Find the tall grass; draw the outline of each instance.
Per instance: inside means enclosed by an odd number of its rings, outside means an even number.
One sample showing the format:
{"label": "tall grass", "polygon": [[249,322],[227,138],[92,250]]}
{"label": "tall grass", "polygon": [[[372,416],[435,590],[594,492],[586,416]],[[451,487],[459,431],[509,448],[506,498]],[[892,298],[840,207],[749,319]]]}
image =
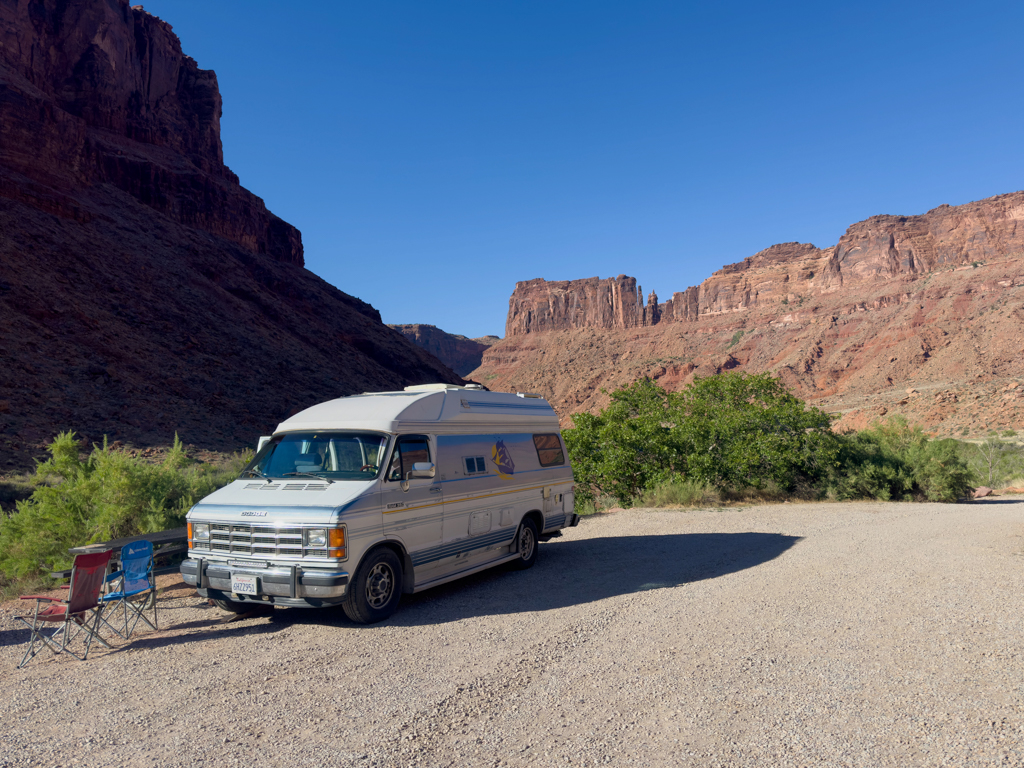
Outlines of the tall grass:
{"label": "tall grass", "polygon": [[652,488],[640,495],[637,502],[637,506],[650,507],[697,507],[716,506],[723,501],[722,494],[712,486],[692,479],[677,477],[657,484]]}

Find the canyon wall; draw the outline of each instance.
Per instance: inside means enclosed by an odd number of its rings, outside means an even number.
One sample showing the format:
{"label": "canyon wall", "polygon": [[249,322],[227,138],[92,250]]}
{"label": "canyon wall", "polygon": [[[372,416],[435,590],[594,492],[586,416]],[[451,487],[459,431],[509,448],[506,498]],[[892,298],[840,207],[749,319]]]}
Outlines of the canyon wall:
{"label": "canyon wall", "polygon": [[480,367],[469,376],[493,389],[541,392],[554,404],[567,427],[574,412],[594,412],[607,405],[609,392],[646,376],[675,391],[698,378],[726,371],[775,372],[795,394],[838,415],[838,428],[863,427],[873,420],[900,414],[942,435],[984,437],[990,429],[1024,431],[1024,225],[1024,191],[954,207],[942,206],[920,216],[876,216],[851,226],[835,246],[825,249],[797,242],[775,245],[716,272],[700,284],[659,303],[652,293],[645,304],[635,280],[629,277],[567,281],[532,280],[518,283],[510,301],[506,338],[485,351]]}
{"label": "canyon wall", "polygon": [[199,228],[282,262],[303,266],[303,250],[299,231],[269,212],[261,199],[241,187],[237,177],[224,165],[220,136],[222,102],[215,73],[201,68],[184,53],[170,25],[123,0],[70,2],[58,0],[8,0],[0,4],[0,162],[9,173],[0,188],[0,195],[70,217],[89,215],[68,195],[69,191],[108,184],[183,225]]}
{"label": "canyon wall", "polygon": [[432,355],[461,376],[466,375],[480,365],[483,353],[492,345],[500,340],[497,336],[489,336],[473,339],[455,334],[450,334],[432,325],[424,324],[390,324],[389,327],[400,333],[412,342]]}
{"label": "canyon wall", "polygon": [[517,283],[510,301],[506,330],[507,337],[539,332],[588,328],[623,329],[651,326],[668,322],[691,322],[710,316],[762,307],[782,309],[792,302],[834,292],[852,296],[883,287],[896,289],[892,300],[902,300],[898,285],[933,271],[968,267],[1024,253],[1024,191],[953,207],[944,205],[920,216],[876,216],[851,226],[836,245],[822,250],[810,244],[788,243],[772,246],[736,264],[726,265],[697,286],[675,293],[661,304],[652,291],[646,303],[634,278],[621,275],[615,278],[562,281],[531,280]]}
{"label": "canyon wall", "polygon": [[230,451],[250,446],[296,410],[343,395],[430,382],[461,383],[461,378],[421,348],[382,324],[377,310],[304,269],[301,233],[269,212],[223,163],[219,127],[222,103],[215,75],[186,56],[168,24],[120,0],[0,0],[0,360],[0,472],[29,470],[58,431],[74,430],[85,447],[106,437],[139,446],[167,445],[176,434],[199,449]]}

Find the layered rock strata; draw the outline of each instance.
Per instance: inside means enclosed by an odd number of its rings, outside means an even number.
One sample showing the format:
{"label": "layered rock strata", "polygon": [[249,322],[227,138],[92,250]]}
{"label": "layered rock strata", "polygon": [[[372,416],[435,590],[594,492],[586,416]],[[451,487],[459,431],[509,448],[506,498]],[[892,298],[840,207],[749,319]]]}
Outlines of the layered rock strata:
{"label": "layered rock strata", "polygon": [[226,451],[249,446],[295,410],[341,395],[435,381],[458,383],[462,379],[426,352],[382,324],[377,310],[305,271],[299,231],[276,217],[223,165],[219,128],[221,100],[215,75],[185,56],[169,25],[119,0],[43,1],[0,1],[0,359],[0,472],[28,469],[57,431],[75,430],[87,445],[104,437],[142,445],[166,445],[176,433],[199,448]]}
{"label": "layered rock strata", "polygon": [[718,271],[702,283],[659,303],[653,294],[645,305],[632,277],[556,282],[537,280],[518,283],[510,303],[506,338],[485,352],[480,368],[469,375],[493,388],[542,392],[551,399],[566,422],[573,411],[596,411],[608,403],[607,392],[647,375],[675,390],[700,377],[728,370],[776,372],[798,395],[841,415],[839,426],[860,426],[899,412],[943,434],[979,436],[991,429],[1024,431],[1024,387],[1011,386],[1024,380],[1024,251],[1024,191],[954,207],[942,206],[921,216],[878,216],[851,226],[835,247],[824,249],[797,243],[779,244]]}
{"label": "layered rock strata", "polygon": [[13,0],[0,5],[0,162],[9,174],[0,188],[0,196],[47,208],[50,213],[72,218],[90,215],[68,193],[74,189],[108,184],[178,223],[203,230],[280,261],[303,266],[300,232],[268,211],[261,199],[239,186],[238,178],[224,165],[220,136],[222,102],[215,73],[201,68],[183,50],[170,25],[123,0],[70,2],[55,0]]}
{"label": "layered rock strata", "polygon": [[[1024,248],[1024,191],[954,207],[943,205],[921,216],[877,216],[851,226],[836,245],[822,250],[810,244],[788,243],[772,246],[738,263],[727,265],[699,285],[677,293],[661,304],[652,291],[646,303],[634,278],[625,276],[567,281],[531,280],[517,283],[509,304],[506,337],[546,331],[589,328],[616,329],[645,327],[668,322],[692,322],[719,314],[770,307],[783,312],[789,303],[835,292],[855,298],[861,292],[896,286],[936,271],[970,267],[1009,258],[1020,259]],[[887,301],[902,301],[902,293],[897,291]]]}

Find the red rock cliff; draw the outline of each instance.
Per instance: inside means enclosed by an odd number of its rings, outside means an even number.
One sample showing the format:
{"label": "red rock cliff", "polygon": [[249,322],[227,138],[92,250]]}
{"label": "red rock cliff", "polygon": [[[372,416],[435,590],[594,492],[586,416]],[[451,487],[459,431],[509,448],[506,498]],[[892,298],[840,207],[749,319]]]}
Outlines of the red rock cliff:
{"label": "red rock cliff", "polygon": [[246,249],[290,264],[304,264],[300,232],[267,211],[262,200],[241,187],[236,176],[224,165],[220,137],[221,98],[215,74],[184,55],[170,25],[123,0],[68,2],[57,0],[5,0],[0,3],[0,163],[25,178],[7,177],[0,189],[0,196],[48,207],[52,212],[71,217],[84,215],[67,192],[100,184],[111,184],[146,205],[182,223],[234,241]]}
{"label": "red rock cliff", "polygon": [[790,302],[830,293],[872,291],[890,284],[898,294],[905,293],[898,286],[935,270],[948,269],[1020,255],[1024,244],[1024,191],[953,207],[944,205],[920,216],[876,216],[851,226],[835,246],[821,250],[810,244],[790,243],[774,245],[738,263],[725,266],[696,287],[692,287],[659,304],[653,292],[645,307],[634,278],[623,276],[603,280],[547,281],[538,279],[517,283],[510,302],[506,334],[512,336],[551,330],[633,328],[668,322],[691,322],[707,316],[773,306],[783,312]]}
{"label": "red rock cliff", "polygon": [[506,326],[506,337],[543,331],[576,328],[601,328],[606,329],[640,327],[650,324],[641,289],[637,286],[635,278],[621,275],[616,278],[601,279],[597,277],[568,281],[548,281],[537,279],[517,283],[511,298]]}

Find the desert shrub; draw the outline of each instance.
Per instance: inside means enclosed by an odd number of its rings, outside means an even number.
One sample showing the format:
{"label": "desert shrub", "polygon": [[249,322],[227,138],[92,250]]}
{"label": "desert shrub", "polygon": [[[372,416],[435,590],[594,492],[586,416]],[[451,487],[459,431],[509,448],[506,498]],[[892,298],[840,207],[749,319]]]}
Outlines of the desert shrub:
{"label": "desert shrub", "polygon": [[993,488],[1003,487],[1024,473],[1024,447],[1014,442],[991,437],[979,443],[960,443],[959,454],[975,473],[979,482]]}
{"label": "desert shrub", "polygon": [[839,450],[838,438],[829,430],[830,417],[818,409],[808,408],[769,374],[729,373],[698,379],[680,393],[669,393],[647,378],[610,394],[613,402],[598,415],[578,414],[573,417],[574,427],[564,432],[577,481],[577,491],[585,500],[600,492],[613,495],[624,507],[658,485],[687,482],[721,491],[771,487],[790,492],[803,485],[812,487],[831,472]]}
{"label": "desert shrub", "polygon": [[816,408],[810,408],[786,390],[781,381],[767,373],[758,374],[728,373],[705,378],[696,378],[692,384],[677,395],[673,413],[676,433],[683,459],[677,470],[686,477],[722,490],[763,489],[770,485],[790,493],[801,486],[814,486],[827,476],[834,466],[839,449],[838,441],[830,429],[831,416]]}
{"label": "desert shrub", "polygon": [[673,437],[670,421],[671,395],[649,379],[645,378],[612,393],[610,405],[598,415],[583,413],[573,415],[573,428],[563,432],[574,470],[577,498],[582,502],[593,501],[600,492],[612,496],[623,506],[629,506],[634,498],[656,482],[667,478],[679,456],[679,449]]}
{"label": "desert shrub", "polygon": [[227,467],[217,468],[191,461],[177,437],[162,464],[149,464],[109,445],[96,446],[84,461],[73,432],[59,434],[48,447],[50,458],[38,465],[33,480],[35,488],[28,500],[19,501],[14,513],[0,523],[0,573],[7,579],[30,577],[71,566],[68,548],[103,540],[162,530],[182,525],[188,509],[201,498],[234,479],[252,455],[237,455]]}
{"label": "desert shrub", "polygon": [[897,416],[885,422],[878,422],[860,433],[841,435],[841,447],[838,464],[830,482],[832,494],[839,499],[873,498],[883,500],[921,500],[954,502],[968,494],[976,475],[960,454],[960,442],[951,439],[931,440],[918,425],[910,426],[904,418]]}

